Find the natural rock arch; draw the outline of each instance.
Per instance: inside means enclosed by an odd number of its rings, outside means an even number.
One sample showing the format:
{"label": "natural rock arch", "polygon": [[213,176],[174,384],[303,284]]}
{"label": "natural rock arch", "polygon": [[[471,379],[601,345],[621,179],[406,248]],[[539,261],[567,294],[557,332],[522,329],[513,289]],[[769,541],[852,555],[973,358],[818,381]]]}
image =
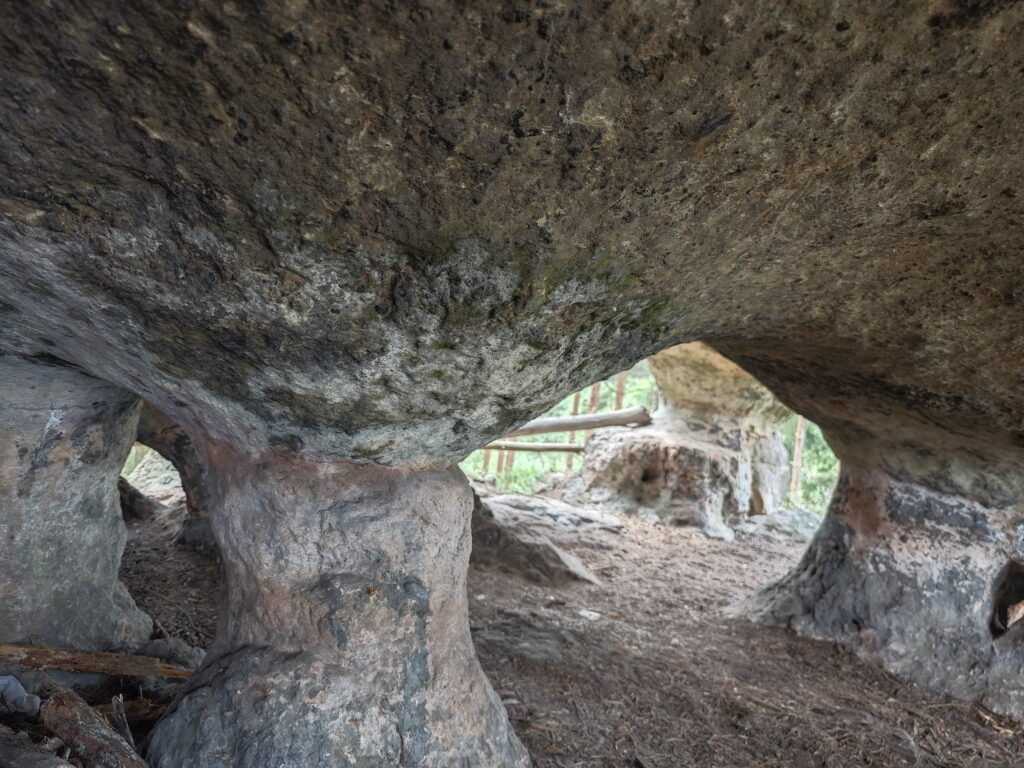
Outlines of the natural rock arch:
{"label": "natural rock arch", "polygon": [[[582,386],[673,343],[703,338],[824,427],[846,467],[842,493],[813,549],[886,584],[872,557],[899,562],[901,528],[926,531],[943,520],[980,519],[959,535],[971,553],[988,546],[975,533],[989,530],[1005,556],[1019,512],[1024,306],[1020,108],[1024,8],[1018,4],[783,7],[715,0],[707,3],[582,3],[572,8],[443,3],[429,6],[202,3],[61,5],[5,4],[0,13],[0,85],[9,108],[0,111],[0,351],[61,362],[150,400],[193,435],[209,477],[211,522],[224,554],[228,583],[220,634],[192,691],[156,730],[151,757],[176,765],[523,765],[528,762],[472,657],[465,620],[464,574],[471,495],[449,464]],[[849,595],[850,578],[825,579],[813,556],[788,593],[811,596],[770,615],[833,638],[881,622],[870,607],[841,599],[840,620],[821,623],[815,601]],[[935,612],[918,610],[916,633],[943,643]],[[972,633],[967,656],[986,664]],[[931,683],[961,691],[942,674]]]}

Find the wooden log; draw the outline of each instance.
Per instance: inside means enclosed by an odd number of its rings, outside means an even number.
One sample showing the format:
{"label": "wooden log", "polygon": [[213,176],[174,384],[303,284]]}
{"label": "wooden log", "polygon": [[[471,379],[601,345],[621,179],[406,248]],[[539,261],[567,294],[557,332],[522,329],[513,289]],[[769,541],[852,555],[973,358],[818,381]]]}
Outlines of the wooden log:
{"label": "wooden log", "polygon": [[[156,722],[167,708],[168,703],[161,703],[147,699],[135,699],[123,702],[124,717],[129,724]],[[109,719],[114,715],[114,704],[97,704],[94,708]]]}
{"label": "wooden log", "polygon": [[173,666],[151,657],[113,653],[65,650],[41,646],[0,644],[0,659],[12,665],[28,669],[57,669],[69,671],[96,673],[117,676],[155,677],[181,679],[188,678],[192,673],[188,670]]}
{"label": "wooden log", "polygon": [[131,731],[127,717],[123,696],[121,693],[112,698],[111,703],[111,710],[109,714],[103,714],[108,722],[113,728],[126,742],[133,750],[137,750],[133,735]]}
{"label": "wooden log", "polygon": [[[588,414],[594,414],[598,412],[600,405],[601,382],[597,382],[592,385],[590,393],[590,399],[588,409]],[[584,440],[589,439],[593,430],[588,428],[585,433]]]}
{"label": "wooden log", "polygon": [[529,435],[585,429],[589,430],[610,426],[623,426],[632,424],[645,425],[650,423],[651,419],[647,409],[642,406],[637,406],[626,409],[574,416],[552,417],[544,417],[533,420],[505,436],[507,438]]}
{"label": "wooden log", "polygon": [[25,733],[16,733],[0,724],[0,768],[72,768],[71,764],[59,757],[42,749],[33,743]]}
{"label": "wooden log", "polygon": [[43,723],[68,746],[73,756],[79,759],[85,768],[148,768],[147,764],[123,738],[109,726],[105,719],[72,690],[61,689],[41,708],[40,715]]}
{"label": "wooden log", "polygon": [[584,446],[580,444],[568,443],[530,442],[523,442],[507,440],[503,440],[493,442],[486,447],[506,451],[510,453],[514,451],[543,452],[563,452],[580,453],[584,452]]}

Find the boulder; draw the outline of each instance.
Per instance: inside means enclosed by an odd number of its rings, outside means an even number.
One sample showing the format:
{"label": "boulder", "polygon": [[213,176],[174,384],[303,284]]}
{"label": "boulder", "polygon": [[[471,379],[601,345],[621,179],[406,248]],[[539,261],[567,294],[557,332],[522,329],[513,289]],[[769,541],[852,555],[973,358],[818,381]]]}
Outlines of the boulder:
{"label": "boulder", "polygon": [[649,359],[665,403],[648,426],[629,429],[606,429],[588,439],[580,472],[567,480],[563,493],[567,499],[602,506],[653,521],[696,526],[711,537],[732,538],[731,523],[750,515],[770,514],[778,510],[785,495],[789,473],[788,458],[778,426],[792,413],[751,375],[704,344],[694,343],[674,346]]}
{"label": "boulder", "polygon": [[118,496],[117,476],[132,445],[139,404],[138,397],[70,367],[0,355],[0,538],[0,642],[48,645],[76,649],[114,650],[131,649],[150,637],[153,622],[137,607],[118,577],[118,564],[127,538]]}
{"label": "boulder", "polygon": [[823,522],[822,516],[809,510],[797,508],[780,509],[771,515],[750,517],[734,525],[736,532],[758,535],[778,540],[788,539],[806,542],[811,540]]}
{"label": "boulder", "polygon": [[143,520],[150,519],[156,515],[165,514],[167,509],[154,499],[136,489],[125,477],[120,476],[117,483],[120,507],[122,514],[126,520],[135,519]]}
{"label": "boulder", "polygon": [[[523,576],[532,581],[557,587],[572,581],[582,581],[594,584],[601,583],[579,558],[555,545],[546,534],[556,527],[579,526],[570,521],[583,521],[568,505],[561,504],[561,522],[554,516],[514,507],[501,500],[509,498],[501,496],[483,501],[475,493],[472,526],[473,544],[471,562],[500,568]],[[537,506],[550,509],[544,502],[560,503],[553,500],[539,500]],[[531,497],[511,497],[513,502],[517,499]]]}
{"label": "boulder", "polygon": [[528,528],[542,532],[553,540],[571,547],[581,547],[595,549],[607,549],[616,546],[614,534],[620,533],[624,527],[623,523],[614,515],[590,508],[577,507],[558,499],[545,496],[495,493],[485,497],[486,505],[496,516],[512,525]]}

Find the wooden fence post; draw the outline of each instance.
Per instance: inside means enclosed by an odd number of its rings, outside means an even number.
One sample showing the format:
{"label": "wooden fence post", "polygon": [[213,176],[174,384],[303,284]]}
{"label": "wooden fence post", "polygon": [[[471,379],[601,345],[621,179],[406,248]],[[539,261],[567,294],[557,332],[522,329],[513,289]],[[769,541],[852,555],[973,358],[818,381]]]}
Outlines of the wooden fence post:
{"label": "wooden fence post", "polygon": [[[572,416],[578,416],[581,397],[581,391],[574,392],[572,408]],[[570,473],[573,469],[574,459],[574,453],[568,453],[566,459],[566,468]],[[568,432],[568,437],[567,442],[571,443],[575,443],[576,437],[575,429]]]}

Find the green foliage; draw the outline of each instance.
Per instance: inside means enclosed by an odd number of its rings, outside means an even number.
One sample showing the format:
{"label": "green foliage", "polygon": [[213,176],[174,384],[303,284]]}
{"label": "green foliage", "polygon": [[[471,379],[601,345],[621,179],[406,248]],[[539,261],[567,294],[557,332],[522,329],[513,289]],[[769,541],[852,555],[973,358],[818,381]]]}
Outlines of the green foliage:
{"label": "green foliage", "polygon": [[134,443],[131,449],[120,472],[121,476],[128,476],[141,460],[148,449],[139,443]]}
{"label": "green foliage", "polygon": [[[786,505],[805,508],[820,514],[825,513],[838,477],[839,463],[818,426],[812,422],[806,420],[806,425],[799,490],[795,496],[787,496]],[[791,460],[793,455],[797,417],[795,415],[782,426],[783,438]]]}
{"label": "green foliage", "polygon": [[[785,505],[801,507],[824,515],[838,475],[838,462],[816,424],[807,421],[799,490],[795,497],[787,497]],[[567,453],[538,453],[516,452],[512,467],[498,475],[497,470],[497,452],[492,450],[487,473],[483,468],[484,452],[479,450],[469,455],[460,465],[464,472],[471,477],[481,479],[487,474],[495,475],[498,487],[509,492],[529,494],[550,473],[567,471]],[[642,405],[653,411],[656,383],[645,360],[628,371],[622,407]],[[614,410],[616,382],[614,377],[601,383],[599,411]],[[795,413],[782,427],[784,443],[792,461],[796,420]],[[568,442],[568,434],[563,432],[517,438],[525,442]],[[572,414],[573,396],[569,396],[550,409],[544,416],[567,416]],[[588,386],[580,394],[579,413],[586,413],[589,407],[590,391]],[[571,468],[577,471],[583,456],[574,453]],[[576,442],[581,443],[585,435],[576,433]]]}
{"label": "green foliage", "polygon": [[[567,453],[530,453],[523,451],[516,452],[511,471],[496,474],[497,452],[491,451],[490,464],[486,473],[483,469],[484,451],[478,450],[469,455],[459,466],[468,476],[480,479],[486,474],[495,474],[499,488],[515,493],[532,493],[538,482],[553,472],[567,472]],[[654,393],[656,385],[646,361],[641,361],[627,373],[622,408],[642,405],[652,411]],[[614,377],[601,383],[598,411],[614,410],[616,383]],[[521,437],[516,439],[526,442],[568,442],[568,433],[562,432]],[[546,412],[544,416],[567,416],[572,414],[574,396],[570,395]],[[590,386],[580,393],[579,413],[588,413],[590,400]],[[582,458],[580,454],[573,454],[572,463],[573,470],[578,470]],[[574,438],[576,442],[582,444],[585,435],[579,431]]]}

